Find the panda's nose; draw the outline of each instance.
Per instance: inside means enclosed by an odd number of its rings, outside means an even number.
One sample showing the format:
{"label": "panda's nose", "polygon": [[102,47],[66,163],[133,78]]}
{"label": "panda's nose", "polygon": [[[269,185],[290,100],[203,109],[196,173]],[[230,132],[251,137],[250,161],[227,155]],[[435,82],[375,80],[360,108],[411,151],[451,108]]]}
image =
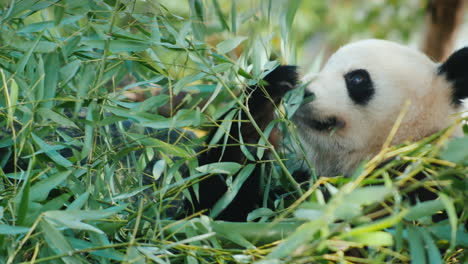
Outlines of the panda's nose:
{"label": "panda's nose", "polygon": [[302,101],[302,104],[307,104],[311,102],[315,99],[315,94],[312,92],[306,89],[304,92],[304,97]]}
{"label": "panda's nose", "polygon": [[315,94],[312,92],[306,89],[304,92],[304,99],[311,99],[315,98]]}

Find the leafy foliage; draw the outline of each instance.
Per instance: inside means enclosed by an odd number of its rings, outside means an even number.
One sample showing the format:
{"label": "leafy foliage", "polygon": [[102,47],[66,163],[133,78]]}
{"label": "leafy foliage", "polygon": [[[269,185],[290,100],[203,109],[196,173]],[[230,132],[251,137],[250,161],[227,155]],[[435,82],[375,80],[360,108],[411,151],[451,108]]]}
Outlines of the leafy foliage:
{"label": "leafy foliage", "polygon": [[[312,178],[309,182],[298,187],[290,175],[303,163],[292,124],[285,117],[276,121],[285,135],[284,146],[272,160],[273,170],[264,174],[265,204],[272,203],[274,208],[258,208],[248,218],[259,222],[233,223],[214,221],[206,216],[192,215],[182,219],[182,199],[192,199],[187,189],[215,172],[231,175],[240,170],[242,177],[227,183],[235,191],[224,196],[217,204],[212,217],[225,208],[253,168],[235,163],[218,163],[198,167],[197,157],[204,143],[204,131],[210,128],[218,130],[210,145],[226,143],[226,130],[237,118],[237,109],[245,108],[243,88],[260,80],[268,70],[280,63],[298,63],[309,66],[311,61],[301,61],[307,51],[305,44],[311,35],[323,30],[330,30],[330,42],[340,44],[352,37],[370,34],[380,37],[395,36],[407,40],[416,26],[397,16],[387,18],[405,8],[407,17],[421,17],[423,7],[416,1],[393,1],[388,5],[379,3],[362,6],[363,1],[352,1],[343,7],[336,1],[190,1],[61,0],[0,1],[0,94],[0,263],[113,263],[117,262],[156,263],[335,263],[409,263],[455,263],[465,259],[468,236],[463,225],[467,220],[467,137],[449,141],[446,130],[416,143],[383,149],[379,156],[362,166],[353,178]],[[405,194],[421,187],[435,193],[438,199],[410,204]],[[300,88],[285,97],[284,116],[290,117],[302,99]],[[262,157],[271,146],[266,139],[272,126],[266,129],[255,153],[248,148],[243,149],[246,156]],[[143,93],[149,98],[142,102],[128,100],[129,95]],[[435,223],[431,216],[445,211],[446,219]],[[272,198],[267,194],[281,188],[283,194]],[[428,176],[423,180],[414,178],[419,172]],[[332,193],[329,200],[324,199],[325,191]],[[214,121],[227,112],[226,120]],[[380,167],[381,160],[392,160]],[[149,97],[156,89],[158,96]]]}

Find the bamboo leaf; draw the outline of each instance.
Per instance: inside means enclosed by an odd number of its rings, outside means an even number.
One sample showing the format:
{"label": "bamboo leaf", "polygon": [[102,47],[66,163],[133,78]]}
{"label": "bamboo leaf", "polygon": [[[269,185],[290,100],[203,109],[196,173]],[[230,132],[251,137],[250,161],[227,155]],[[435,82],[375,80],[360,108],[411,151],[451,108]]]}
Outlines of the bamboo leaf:
{"label": "bamboo leaf", "polygon": [[46,199],[50,191],[67,179],[70,175],[72,171],[63,171],[65,172],[60,172],[52,175],[45,179],[41,180],[38,182],[32,185],[30,193],[30,200],[33,201],[42,201]]}
{"label": "bamboo leaf", "polygon": [[418,228],[418,230],[424,242],[425,246],[427,250],[428,263],[431,264],[441,264],[443,263],[441,254],[430,234],[428,231],[423,228]]}
{"label": "bamboo leaf", "polygon": [[232,201],[239,192],[245,182],[251,174],[255,168],[255,164],[249,164],[243,168],[235,177],[231,186],[228,186],[226,193],[224,193],[220,199],[216,202],[211,211],[210,214],[211,217],[216,218]]}
{"label": "bamboo leaf", "polygon": [[441,157],[446,160],[448,160],[457,163],[468,165],[468,136],[465,136],[461,138],[455,138],[450,141],[447,146],[445,150],[441,153]]}
{"label": "bamboo leaf", "polygon": [[408,230],[408,238],[409,246],[411,257],[411,263],[414,264],[427,264],[426,255],[423,242],[417,228],[413,227],[409,227]]}
{"label": "bamboo leaf", "polygon": [[32,132],[32,137],[34,141],[38,146],[41,150],[43,150],[46,155],[53,160],[56,164],[67,168],[73,165],[70,161],[65,158],[60,154],[56,151],[54,150],[53,146],[49,145],[36,135]]}
{"label": "bamboo leaf", "polygon": [[239,36],[237,36],[230,39],[225,40],[216,45],[216,49],[217,49],[219,53],[226,53],[233,50],[234,49],[247,39],[247,37]]}
{"label": "bamboo leaf", "polygon": [[0,234],[3,235],[14,235],[27,233],[30,229],[29,227],[16,226],[12,226],[4,224],[0,224]]}
{"label": "bamboo leaf", "polygon": [[84,206],[88,199],[90,195],[90,193],[89,192],[85,192],[79,196],[68,206],[66,210],[68,211],[71,210],[78,210],[82,208]]}
{"label": "bamboo leaf", "polygon": [[192,24],[191,22],[191,27],[193,31],[195,39],[200,41],[204,41],[206,32],[206,29],[204,15],[204,6],[203,1],[199,0],[189,0],[191,15]]}
{"label": "bamboo leaf", "polygon": [[40,39],[40,37],[38,37],[33,43],[31,47],[27,50],[27,53],[22,56],[18,63],[16,68],[16,72],[21,73],[23,72],[25,67],[33,53],[33,52],[39,43]]}
{"label": "bamboo leaf", "polygon": [[18,225],[23,225],[25,221],[26,217],[28,213],[30,198],[30,189],[31,185],[30,182],[30,178],[28,177],[25,182],[21,193],[21,197],[17,213]]}
{"label": "bamboo leaf", "polygon": [[51,250],[58,254],[62,254],[66,256],[61,258],[65,263],[70,264],[77,264],[84,263],[79,259],[75,256],[70,256],[69,253],[74,251],[67,239],[62,235],[58,229],[45,220],[42,220],[40,224],[43,231],[43,235],[47,243]]}
{"label": "bamboo leaf", "polygon": [[[146,42],[139,41],[133,40],[110,40],[109,43],[109,51],[113,53],[128,52],[132,52],[143,51],[149,48],[150,44]],[[106,44],[106,40],[89,40],[82,43],[92,48],[94,48],[104,50]]]}
{"label": "bamboo leaf", "polygon": [[62,67],[59,72],[60,73],[61,85],[62,86],[64,85],[74,78],[81,64],[81,61],[79,60],[75,60]]}
{"label": "bamboo leaf", "polygon": [[224,30],[229,30],[229,27],[226,21],[226,19],[220,7],[218,0],[212,0],[215,11],[221,25]]}
{"label": "bamboo leaf", "polygon": [[297,230],[280,244],[280,245],[267,255],[267,258],[271,259],[282,258],[290,255],[303,244],[307,243],[313,239],[315,233],[319,231],[321,227],[325,225],[321,220],[314,220],[316,221],[311,221],[304,224],[297,228]]}
{"label": "bamboo leaf", "polygon": [[456,213],[456,210],[453,203],[453,199],[452,199],[443,193],[439,193],[439,196],[446,210],[451,228],[451,236],[450,247],[453,249],[456,245],[457,225],[458,217]]}
{"label": "bamboo leaf", "polygon": [[198,171],[202,173],[216,173],[232,175],[239,171],[242,166],[240,164],[233,162],[220,162],[216,163],[213,163],[201,166],[195,169]]}
{"label": "bamboo leaf", "polygon": [[393,238],[391,234],[383,231],[375,231],[373,232],[363,233],[347,238],[347,240],[363,244],[367,246],[378,247],[388,246],[392,246],[393,244]]}
{"label": "bamboo leaf", "polygon": [[59,61],[59,57],[58,53],[53,52],[48,54],[45,59],[45,67],[44,88],[45,86],[43,98],[44,102],[40,105],[45,108],[51,108],[54,102],[52,101],[56,95],[56,91],[58,83],[59,72],[60,71],[56,70],[60,68]]}
{"label": "bamboo leaf", "polygon": [[41,117],[45,119],[49,119],[60,125],[76,128],[78,128],[78,126],[72,121],[66,117],[53,111],[53,110],[46,108],[40,108],[37,110]]}
{"label": "bamboo leaf", "polygon": [[438,199],[438,200],[427,201],[425,202],[419,203],[412,207],[410,209],[407,215],[405,215],[404,219],[412,221],[413,220],[417,220],[421,218],[426,216],[430,216],[443,209],[444,209],[444,205],[442,201],[443,200]]}
{"label": "bamboo leaf", "polygon": [[154,180],[158,180],[161,176],[164,171],[164,170],[166,167],[166,163],[164,159],[162,159],[158,161],[153,165],[152,174]]}

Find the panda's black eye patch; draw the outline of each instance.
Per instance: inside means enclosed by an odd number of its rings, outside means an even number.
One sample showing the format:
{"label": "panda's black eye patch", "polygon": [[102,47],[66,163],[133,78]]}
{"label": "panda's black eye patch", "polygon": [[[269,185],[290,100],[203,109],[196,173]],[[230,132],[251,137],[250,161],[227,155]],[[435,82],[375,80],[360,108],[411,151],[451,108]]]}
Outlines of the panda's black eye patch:
{"label": "panda's black eye patch", "polygon": [[358,70],[353,70],[345,74],[344,77],[348,94],[354,103],[361,105],[366,105],[371,99],[375,92],[374,86],[369,74],[367,70],[363,69],[356,69]]}

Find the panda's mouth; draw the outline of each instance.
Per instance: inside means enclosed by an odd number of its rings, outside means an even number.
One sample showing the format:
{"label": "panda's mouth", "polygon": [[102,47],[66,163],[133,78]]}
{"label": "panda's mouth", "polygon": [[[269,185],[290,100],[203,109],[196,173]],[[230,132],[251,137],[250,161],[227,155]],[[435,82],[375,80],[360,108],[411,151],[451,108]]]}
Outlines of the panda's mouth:
{"label": "panda's mouth", "polygon": [[330,132],[336,129],[339,129],[344,127],[344,122],[336,117],[328,117],[330,118],[320,119],[321,120],[316,119],[308,118],[305,120],[307,125],[315,130],[320,131],[328,131]]}

